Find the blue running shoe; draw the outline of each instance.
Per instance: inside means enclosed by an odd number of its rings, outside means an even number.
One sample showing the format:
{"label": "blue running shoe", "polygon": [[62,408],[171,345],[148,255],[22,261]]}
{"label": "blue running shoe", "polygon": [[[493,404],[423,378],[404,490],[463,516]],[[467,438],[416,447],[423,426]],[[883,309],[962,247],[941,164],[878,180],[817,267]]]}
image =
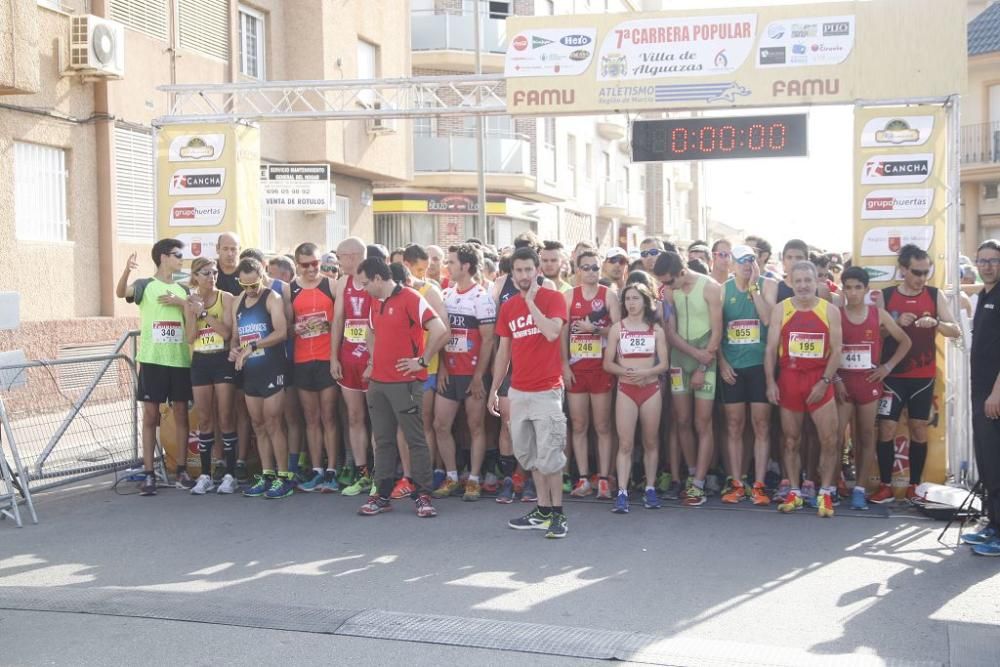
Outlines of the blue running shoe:
{"label": "blue running shoe", "polygon": [[815,484],[810,480],[805,480],[801,486],[801,497],[805,506],[812,508],[818,508],[817,499],[817,492]]}
{"label": "blue running shoe", "polygon": [[437,489],[443,482],[447,474],[444,470],[434,470],[432,480],[432,488]]}
{"label": "blue running shoe", "polygon": [[514,500],[514,489],[512,477],[505,477],[501,485],[495,500],[497,503],[504,504],[511,504]]}
{"label": "blue running shoe", "polygon": [[614,513],[625,514],[629,512],[629,502],[627,493],[619,492],[616,497],[615,503],[611,511]]}
{"label": "blue running shoe", "polygon": [[270,499],[279,499],[293,495],[294,487],[290,479],[282,477],[278,477],[273,482],[270,488],[264,494],[265,498]]}
{"label": "blue running shoe", "polygon": [[658,509],[662,507],[661,502],[654,488],[646,488],[644,495],[644,507],[647,509]]}
{"label": "blue running shoe", "polygon": [[324,481],[324,477],[323,473],[315,472],[312,477],[306,481],[299,484],[298,488],[303,491],[308,492],[313,492],[319,490]]}
{"label": "blue running shoe", "polygon": [[854,510],[864,511],[869,510],[864,487],[860,486],[855,486],[851,495],[851,509]]}
{"label": "blue running shoe", "polygon": [[322,483],[318,489],[324,494],[329,494],[338,492],[340,488],[337,478],[334,471],[330,471],[328,470],[325,475]]}
{"label": "blue running shoe", "polygon": [[998,538],[998,531],[992,525],[985,528],[976,532],[966,533],[961,535],[960,539],[962,543],[970,545],[981,545],[986,544]]}
{"label": "blue running shoe", "polygon": [[990,541],[983,544],[973,546],[971,550],[978,555],[987,556],[1000,556],[1000,538],[996,537]]}
{"label": "blue running shoe", "polygon": [[270,476],[257,476],[255,484],[243,491],[243,495],[246,497],[262,497],[271,486],[274,481],[274,478]]}
{"label": "blue running shoe", "polygon": [[538,498],[536,488],[533,479],[529,478],[525,481],[522,492],[521,502],[536,502]]}

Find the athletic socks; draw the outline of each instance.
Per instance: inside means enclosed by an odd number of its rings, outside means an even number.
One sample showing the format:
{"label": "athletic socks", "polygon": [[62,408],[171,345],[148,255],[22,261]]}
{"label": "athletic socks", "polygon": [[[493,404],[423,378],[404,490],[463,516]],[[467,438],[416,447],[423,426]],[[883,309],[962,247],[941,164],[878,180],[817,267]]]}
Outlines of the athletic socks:
{"label": "athletic socks", "polygon": [[212,448],[214,444],[215,436],[214,432],[205,432],[199,431],[198,436],[198,445],[201,467],[201,474],[211,475],[212,453]]}
{"label": "athletic socks", "polygon": [[[892,472],[895,456],[895,451],[893,442],[889,441],[881,441],[876,443],[876,451],[881,484],[890,484],[892,480]],[[911,459],[911,471],[913,464]]]}
{"label": "athletic socks", "polygon": [[927,443],[921,442],[911,441],[909,446],[910,484],[921,484],[923,470],[926,462],[928,447]]}
{"label": "athletic socks", "polygon": [[512,477],[516,470],[517,464],[516,457],[512,455],[501,455],[499,464],[501,473],[504,478]]}
{"label": "athletic socks", "polygon": [[299,453],[288,453],[288,472],[293,476],[299,472]]}
{"label": "athletic socks", "polygon": [[552,514],[563,514],[563,507],[561,506],[553,506],[551,509]]}
{"label": "athletic socks", "polygon": [[446,472],[447,478],[453,481],[457,482],[458,480],[458,472],[453,470],[452,471],[448,471]]}
{"label": "athletic socks", "polygon": [[228,433],[223,432],[222,436],[226,473],[233,476],[236,464],[238,435],[234,432]]}

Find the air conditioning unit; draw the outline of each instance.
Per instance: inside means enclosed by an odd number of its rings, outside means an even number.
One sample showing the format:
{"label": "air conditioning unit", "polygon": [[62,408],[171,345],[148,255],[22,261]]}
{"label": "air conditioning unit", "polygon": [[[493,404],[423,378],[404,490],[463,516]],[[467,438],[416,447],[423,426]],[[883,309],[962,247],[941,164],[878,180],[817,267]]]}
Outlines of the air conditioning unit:
{"label": "air conditioning unit", "polygon": [[367,129],[368,133],[374,135],[393,134],[397,131],[395,119],[391,119],[379,117],[377,118],[371,118],[367,120]]}
{"label": "air conditioning unit", "polygon": [[70,68],[81,75],[113,79],[123,78],[125,71],[125,30],[122,24],[93,15],[71,16],[70,33]]}

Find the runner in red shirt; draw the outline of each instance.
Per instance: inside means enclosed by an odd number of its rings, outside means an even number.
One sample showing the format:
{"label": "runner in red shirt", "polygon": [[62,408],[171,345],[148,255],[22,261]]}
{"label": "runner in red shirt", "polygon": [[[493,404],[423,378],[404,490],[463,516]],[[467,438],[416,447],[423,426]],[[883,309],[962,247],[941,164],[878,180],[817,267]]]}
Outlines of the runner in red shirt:
{"label": "runner in red shirt", "polygon": [[489,402],[490,411],[499,417],[499,388],[513,360],[513,371],[509,393],[511,420],[510,428],[515,454],[523,469],[531,472],[537,490],[538,506],[526,515],[507,523],[513,529],[544,529],[548,538],[563,538],[569,531],[562,507],[562,472],[565,462],[566,418],[562,410],[562,356],[560,352],[561,331],[567,317],[565,301],[559,292],[538,286],[539,257],[533,248],[523,247],[516,250],[512,257],[512,278],[519,292],[504,303],[499,312],[496,329],[500,342],[494,366]]}
{"label": "runner in red shirt", "polygon": [[[362,262],[357,274],[358,284],[373,297],[367,337],[371,360],[364,374],[369,386],[366,397],[373,427],[375,468],[374,473],[375,484],[367,502],[358,510],[361,515],[374,515],[390,510],[397,460],[397,427],[403,431],[409,449],[411,476],[416,488],[411,496],[415,500],[418,517],[431,517],[437,515],[431,503],[432,471],[429,451],[423,429],[422,409],[424,385],[430,358],[437,354],[447,338],[448,330],[426,300],[416,291],[392,280],[391,270],[382,259],[373,257]],[[424,330],[430,334],[425,345]]]}

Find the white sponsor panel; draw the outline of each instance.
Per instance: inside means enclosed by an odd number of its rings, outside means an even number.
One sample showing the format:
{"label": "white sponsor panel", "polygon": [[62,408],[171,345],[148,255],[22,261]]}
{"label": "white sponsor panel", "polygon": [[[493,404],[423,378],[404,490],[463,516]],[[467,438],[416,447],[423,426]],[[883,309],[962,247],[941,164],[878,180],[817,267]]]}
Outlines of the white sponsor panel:
{"label": "white sponsor panel", "polygon": [[195,227],[220,225],[224,217],[227,203],[225,199],[200,199],[198,200],[182,200],[172,204],[170,212],[170,227]]}
{"label": "white sponsor panel", "polygon": [[869,280],[873,282],[888,282],[896,280],[897,267],[895,264],[871,265],[863,262],[860,266],[865,270],[869,277]]}
{"label": "white sponsor panel", "polygon": [[332,211],[334,208],[336,188],[330,184],[330,168],[328,164],[277,164],[273,165],[261,165],[261,177],[260,188],[262,205],[282,210]]}
{"label": "white sponsor panel", "polygon": [[928,141],[933,131],[934,125],[934,117],[930,115],[922,116],[887,116],[879,117],[869,120],[862,130],[861,147],[878,147],[913,146],[922,145]]}
{"label": "white sponsor panel", "polygon": [[891,189],[875,190],[865,195],[862,201],[861,218],[868,220],[899,219],[911,219],[921,218],[927,215],[933,202],[935,191],[932,187],[918,189]]}
{"label": "white sponsor panel", "polygon": [[910,226],[875,227],[866,231],[861,244],[861,255],[865,257],[895,257],[902,245],[913,244],[927,252],[934,238],[934,225],[915,225]]}
{"label": "white sponsor panel", "polygon": [[756,32],[756,14],[751,14],[689,17],[671,17],[632,20],[615,25],[604,38],[599,55],[597,79],[601,81],[616,80],[620,81],[658,79],[677,77],[700,77],[731,74],[742,66],[751,52]]}
{"label": "white sponsor panel", "polygon": [[878,155],[868,158],[862,170],[862,184],[909,184],[924,183],[933,171],[934,157],[933,153],[916,153],[910,154]]}
{"label": "white sponsor panel", "polygon": [[769,23],[762,34],[756,50],[756,66],[760,68],[774,68],[840,64],[847,60],[853,49],[855,37],[855,17],[851,15],[784,19]]}
{"label": "white sponsor panel", "polygon": [[185,260],[189,260],[201,257],[213,259],[217,258],[216,246],[218,237],[217,233],[206,234],[204,233],[182,233],[174,236],[185,244],[183,250]]}
{"label": "white sponsor panel", "polygon": [[540,29],[520,32],[509,41],[505,57],[505,77],[540,76],[573,76],[583,74],[590,66],[596,46],[596,28],[565,28],[563,29]]}
{"label": "white sponsor panel", "polygon": [[225,168],[211,168],[209,169],[178,169],[172,174],[169,189],[169,194],[174,196],[183,195],[212,195],[217,194],[222,190],[225,180]]}
{"label": "white sponsor panel", "polygon": [[212,161],[220,159],[223,153],[225,145],[225,134],[208,133],[193,135],[180,135],[171,141],[168,151],[168,161],[175,162]]}

